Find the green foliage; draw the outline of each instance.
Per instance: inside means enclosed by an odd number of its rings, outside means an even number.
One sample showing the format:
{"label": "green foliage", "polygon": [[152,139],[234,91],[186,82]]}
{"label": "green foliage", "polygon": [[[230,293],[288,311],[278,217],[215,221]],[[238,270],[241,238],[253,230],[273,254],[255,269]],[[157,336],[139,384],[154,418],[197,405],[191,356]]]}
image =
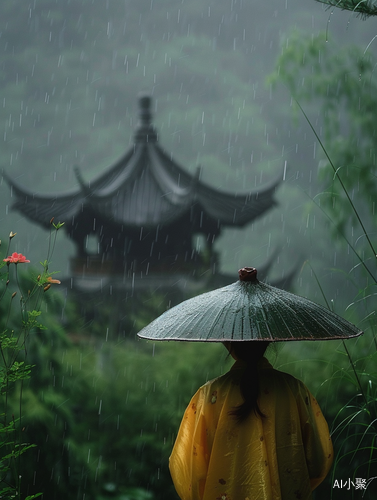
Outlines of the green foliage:
{"label": "green foliage", "polygon": [[[374,499],[377,489],[377,485],[373,482],[375,467],[377,460],[377,448],[376,444],[377,428],[377,389],[377,374],[376,369],[377,353],[375,350],[366,360],[359,356],[355,363],[355,376],[347,379],[340,373],[335,374],[328,382],[333,388],[340,382],[356,385],[349,399],[332,417],[332,434],[335,453],[334,465],[331,477],[331,483],[347,474],[355,483],[357,478],[365,478],[368,482],[368,487],[363,493],[363,499]],[[359,498],[356,493],[354,498]],[[332,498],[337,498],[335,494]]]}
{"label": "green foliage", "polygon": [[[168,469],[168,459],[183,411],[197,388],[209,379],[222,373],[226,351],[222,346],[184,343],[152,344],[142,341],[123,340],[124,337],[115,335],[116,325],[110,318],[123,303],[117,303],[106,312],[101,302],[101,313],[88,323],[83,323],[80,310],[67,303],[65,307],[66,318],[64,329],[55,318],[62,304],[56,297],[56,303],[49,303],[48,314],[43,314],[44,324],[48,327],[29,336],[27,347],[27,360],[35,366],[29,380],[23,385],[22,410],[23,442],[34,442],[35,447],[28,451],[28,461],[23,464],[23,490],[30,494],[43,490],[43,497],[50,500],[65,498],[82,498],[84,494],[94,499],[138,500],[177,499]],[[169,305],[169,297],[157,294],[149,296],[145,292],[129,311],[129,318],[124,326],[134,331],[146,324]],[[18,403],[17,391],[9,397],[9,411],[16,411]],[[109,335],[104,334],[111,325]]]}
{"label": "green foliage", "polygon": [[[374,62],[372,58],[356,47],[337,48],[334,43],[328,43],[324,34],[309,40],[295,31],[283,44],[282,53],[277,63],[277,72],[269,79],[274,84],[281,82],[285,84],[298,103],[315,102],[316,108],[320,102],[322,140],[326,151],[320,164],[319,176],[324,185],[324,192],[315,198],[317,203],[328,215],[332,220],[331,229],[334,234],[351,235],[359,214],[372,239],[376,230],[375,203],[377,196],[377,153],[375,137],[375,118],[377,114],[377,84],[373,74]],[[356,244],[360,255],[366,249],[365,236]],[[335,168],[330,159],[334,160]]]}
{"label": "green foliage", "polygon": [[[96,497],[96,500],[109,500],[109,498],[116,500],[153,500],[153,494],[150,492],[142,488],[122,488],[118,489],[114,483],[108,483],[103,486],[104,495],[100,495]],[[108,493],[108,495],[105,494]]]}
{"label": "green foliage", "polygon": [[[132,341],[118,342],[111,341],[103,343],[94,343],[89,351],[84,342],[67,352],[65,358],[70,374],[66,384],[73,389],[70,396],[76,408],[77,417],[72,439],[80,444],[81,452],[88,462],[91,470],[87,481],[101,485],[114,485],[114,495],[131,495],[130,488],[147,490],[152,499],[176,499],[168,468],[168,460],[183,411],[196,389],[210,378],[221,374],[226,350],[220,345],[202,345],[186,343],[153,344]],[[99,498],[107,498],[110,492],[103,492]]]}
{"label": "green foliage", "polygon": [[376,2],[369,0],[315,0],[318,2],[329,6],[330,7],[335,7],[353,12],[359,15],[364,18],[377,15],[377,9]]}
{"label": "green foliage", "polygon": [[[0,280],[1,287],[0,296],[0,315],[1,319],[0,330],[0,405],[1,409],[0,430],[0,498],[23,498],[23,485],[21,481],[23,473],[23,464],[20,457],[25,453],[36,446],[28,442],[23,434],[23,396],[24,384],[30,377],[31,371],[33,366],[27,362],[27,346],[31,335],[45,328],[37,321],[41,313],[40,308],[44,294],[49,288],[52,282],[59,282],[52,279],[48,267],[51,248],[49,246],[48,259],[42,264],[43,270],[33,281],[33,286],[31,290],[24,287],[24,278],[18,274],[18,265],[30,262],[23,255],[15,252],[7,258],[4,254],[1,267]],[[17,233],[10,232],[7,253],[9,253],[11,241]],[[20,296],[18,308],[13,307],[16,295]],[[35,498],[41,494],[36,493],[26,498]]]}

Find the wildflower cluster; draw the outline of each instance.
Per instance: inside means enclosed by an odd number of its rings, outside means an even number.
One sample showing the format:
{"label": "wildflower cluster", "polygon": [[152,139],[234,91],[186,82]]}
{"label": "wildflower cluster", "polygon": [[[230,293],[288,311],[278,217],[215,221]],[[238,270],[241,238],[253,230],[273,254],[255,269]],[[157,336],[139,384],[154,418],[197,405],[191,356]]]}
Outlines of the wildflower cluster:
{"label": "wildflower cluster", "polygon": [[[21,493],[21,456],[34,445],[23,443],[21,439],[22,419],[22,389],[24,380],[30,377],[32,366],[27,364],[27,341],[32,332],[44,329],[43,325],[39,323],[38,319],[41,314],[41,306],[44,294],[53,284],[60,284],[59,280],[53,278],[49,268],[49,261],[55,245],[56,235],[62,224],[54,224],[52,218],[50,222],[55,231],[54,236],[50,234],[47,260],[40,262],[42,269],[41,273],[34,277],[32,288],[24,292],[18,273],[18,265],[30,263],[26,256],[17,252],[9,253],[11,242],[16,235],[14,231],[10,233],[6,257],[0,260],[0,402],[1,408],[0,421],[0,498],[10,498],[31,500],[42,494],[31,495],[24,497]],[[19,415],[9,417],[9,406],[10,394],[17,395],[18,401]],[[19,295],[19,306],[14,314],[13,308],[14,298]]]}

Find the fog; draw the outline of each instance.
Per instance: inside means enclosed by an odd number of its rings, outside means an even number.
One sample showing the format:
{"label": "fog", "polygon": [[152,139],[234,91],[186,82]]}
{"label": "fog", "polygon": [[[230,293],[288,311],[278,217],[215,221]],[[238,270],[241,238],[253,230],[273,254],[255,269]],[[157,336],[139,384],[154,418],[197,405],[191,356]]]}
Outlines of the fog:
{"label": "fog", "polygon": [[[25,254],[33,267],[46,258],[50,233],[12,207],[18,197],[4,176],[39,197],[76,193],[81,184],[88,187],[133,146],[140,119],[139,94],[151,95],[152,123],[158,134],[158,145],[193,178],[200,167],[200,183],[230,194],[260,192],[277,179],[276,204],[244,227],[224,226],[214,245],[218,273],[235,281],[240,266],[268,267],[264,278],[273,284],[290,277],[285,286],[294,292],[331,307],[339,314],[355,320],[353,305],[371,282],[358,260],[366,259],[365,236],[358,221],[347,215],[343,224],[348,243],[334,229],[322,200],[331,185],[319,177],[326,161],[326,117],[322,111],[323,96],[331,94],[331,88],[298,103],[280,76],[279,57],[299,39],[306,41],[321,39],[336,56],[345,46],[356,46],[373,68],[364,86],[375,84],[376,19],[360,20],[355,14],[327,7],[313,0],[271,0],[263,2],[240,0],[137,0],[33,0],[29,2],[2,0],[0,7],[0,128],[1,160],[0,180],[0,237],[3,258],[9,232],[17,232],[10,249]],[[73,498],[153,500],[159,498],[176,498],[168,483],[167,458],[181,413],[196,385],[222,372],[228,364],[213,345],[206,354],[199,346],[186,346],[187,358],[198,364],[188,367],[174,346],[164,347],[135,341],[135,332],[169,306],[202,290],[184,280],[170,289],[161,283],[136,294],[132,276],[124,287],[115,286],[115,274],[91,294],[72,286],[77,274],[72,264],[79,251],[63,227],[59,232],[50,267],[61,281],[56,307],[51,301],[43,310],[55,314],[56,323],[50,322],[55,338],[42,337],[47,359],[36,348],[34,364],[47,368],[46,384],[51,390],[52,367],[55,362],[59,391],[46,404],[56,417],[56,434],[46,433],[63,446],[62,459],[51,473],[51,485],[71,482],[66,471],[72,465],[72,490],[56,489],[56,498],[64,498],[69,490]],[[351,196],[371,235],[375,230],[374,191],[367,200],[355,183]],[[291,366],[291,352],[283,360],[290,369],[313,379],[314,387],[322,387],[317,365],[304,374],[305,356],[320,356],[320,348],[301,347],[300,365]],[[295,62],[293,83],[303,90],[316,65],[303,72],[305,56]],[[68,436],[76,423],[85,437],[85,447],[76,437],[71,439],[77,463],[70,462]],[[340,101],[338,111],[341,135],[349,130],[345,101]],[[129,457],[126,468],[121,460],[125,435],[130,443]],[[92,443],[91,436],[111,431],[112,449],[106,439]],[[196,235],[194,249],[199,256],[205,246],[205,237]],[[97,240],[86,238],[87,251],[96,252]],[[149,432],[158,438],[158,445],[150,451]],[[142,484],[143,466],[154,471]],[[167,403],[172,390],[177,395],[182,384],[182,395]],[[129,424],[127,413],[129,406],[137,409]],[[87,483],[96,485],[98,495],[88,492]],[[368,301],[362,315],[374,314]],[[331,407],[331,389],[323,397]],[[359,347],[366,354],[371,341]],[[45,361],[56,354],[60,361]],[[143,420],[148,411],[153,422]],[[74,348],[64,342],[67,335]],[[52,205],[50,217],[56,216]]]}
{"label": "fog", "polygon": [[[1,18],[2,68],[2,117],[3,129],[2,168],[22,185],[27,186],[36,193],[60,193],[78,187],[72,168],[77,164],[87,182],[99,175],[131,146],[138,118],[137,99],[139,91],[144,90],[152,94],[154,105],[154,122],[159,134],[160,144],[186,170],[193,173],[200,164],[203,181],[229,191],[245,191],[284,174],[284,180],[278,191],[279,208],[269,213],[253,230],[257,238],[247,229],[235,234],[228,231],[218,244],[223,269],[234,271],[249,258],[258,265],[277,247],[285,270],[313,254],[312,237],[314,224],[322,224],[319,215],[316,222],[301,216],[303,206],[320,188],[317,182],[317,170],[321,152],[310,128],[301,118],[295,125],[290,111],[291,97],[282,84],[271,90],[265,78],[274,71],[282,40],[289,37],[293,28],[315,37],[320,32],[341,44],[354,42],[373,51],[374,20],[361,21],[349,13],[327,8],[310,0],[303,2],[269,2],[265,5],[240,1],[210,2],[195,6],[188,2],[170,3],[140,2],[136,5],[126,2],[41,2],[11,7],[4,6]],[[45,235],[12,210],[9,188],[3,180],[1,187],[3,231],[18,230],[17,248],[34,256],[37,240]],[[63,239],[57,257],[62,274],[69,274],[67,258],[75,252],[67,237]],[[309,117],[315,127],[319,118],[312,112]],[[241,248],[246,246],[253,249],[246,254]]]}

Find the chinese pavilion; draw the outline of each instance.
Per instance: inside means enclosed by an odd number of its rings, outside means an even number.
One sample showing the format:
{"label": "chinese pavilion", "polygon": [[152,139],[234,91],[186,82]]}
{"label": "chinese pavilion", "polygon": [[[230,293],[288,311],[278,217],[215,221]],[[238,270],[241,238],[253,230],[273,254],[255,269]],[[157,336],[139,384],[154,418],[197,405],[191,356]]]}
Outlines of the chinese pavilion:
{"label": "chinese pavilion", "polygon": [[[264,188],[237,194],[217,190],[201,181],[199,168],[195,175],[191,175],[173,160],[160,146],[157,132],[152,123],[151,97],[143,94],[139,99],[140,117],[135,133],[133,146],[118,160],[97,177],[89,182],[84,180],[78,168],[76,168],[77,188],[69,193],[52,196],[40,195],[6,177],[16,196],[14,207],[27,218],[45,228],[49,228],[52,216],[57,221],[64,221],[67,234],[75,243],[77,252],[71,263],[71,273],[74,286],[82,290],[93,291],[102,287],[107,283],[116,283],[124,288],[146,285],[151,280],[163,280],[166,286],[177,282],[177,276],[216,275],[216,256],[212,246],[225,227],[242,227],[259,217],[274,205],[274,194],[278,181],[273,182]],[[199,237],[201,249],[195,244]]]}

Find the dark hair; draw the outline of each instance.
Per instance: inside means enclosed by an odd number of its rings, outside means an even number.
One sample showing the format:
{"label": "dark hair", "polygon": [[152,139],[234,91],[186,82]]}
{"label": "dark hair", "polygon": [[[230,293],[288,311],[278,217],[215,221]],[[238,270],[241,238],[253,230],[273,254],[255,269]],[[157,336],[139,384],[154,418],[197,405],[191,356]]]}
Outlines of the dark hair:
{"label": "dark hair", "polygon": [[246,367],[242,375],[240,382],[240,389],[244,402],[228,413],[235,417],[239,423],[243,422],[249,415],[251,411],[263,418],[265,417],[258,406],[259,386],[259,378],[257,368],[257,363],[263,356],[269,344],[269,341],[252,341],[248,342],[242,341],[244,342],[231,342],[231,347],[230,352],[233,352],[238,359],[246,362]]}

